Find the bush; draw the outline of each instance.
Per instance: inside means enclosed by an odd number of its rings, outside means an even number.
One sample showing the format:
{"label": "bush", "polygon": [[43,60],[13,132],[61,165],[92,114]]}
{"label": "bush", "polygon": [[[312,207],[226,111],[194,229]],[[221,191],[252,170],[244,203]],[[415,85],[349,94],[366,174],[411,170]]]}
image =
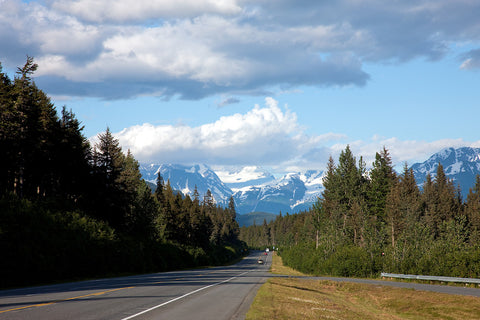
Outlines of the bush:
{"label": "bush", "polygon": [[381,265],[380,258],[371,260],[371,256],[364,248],[352,246],[345,246],[337,248],[334,252],[326,257],[321,247],[316,250],[313,243],[310,244],[301,244],[282,250],[281,254],[283,262],[285,265],[307,274],[336,276],[349,277],[370,277],[378,272]]}
{"label": "bush", "polygon": [[365,249],[359,247],[349,246],[339,248],[336,252],[335,252],[325,261],[324,266],[327,273],[335,276],[352,277],[366,277],[371,276],[370,272],[372,269],[370,260],[368,254]]}

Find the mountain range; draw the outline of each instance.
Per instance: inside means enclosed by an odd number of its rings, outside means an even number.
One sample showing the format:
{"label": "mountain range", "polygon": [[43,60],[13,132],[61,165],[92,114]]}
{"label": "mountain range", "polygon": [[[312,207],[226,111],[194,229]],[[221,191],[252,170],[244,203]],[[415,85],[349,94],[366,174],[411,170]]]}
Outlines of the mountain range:
{"label": "mountain range", "polygon": [[449,179],[453,180],[454,185],[459,186],[460,188],[463,199],[465,200],[470,188],[473,188],[475,183],[476,175],[480,174],[480,148],[464,147],[459,148],[446,148],[432,155],[429,159],[422,163],[416,163],[411,166],[418,185],[421,187],[425,181],[428,174],[430,174],[433,179],[436,175],[436,172],[438,168],[438,163],[442,164],[444,172]]}
{"label": "mountain range", "polygon": [[[206,165],[195,165],[189,166],[174,164],[140,164],[140,171],[143,178],[148,182],[155,184],[159,171],[165,182],[169,181],[172,188],[186,194],[192,195],[195,188],[202,197],[209,189],[218,205],[227,206],[230,197],[234,197],[237,213],[242,214],[257,212],[278,214],[281,213],[294,213],[304,210],[308,210],[316,201],[323,191],[322,183],[324,172],[320,170],[312,170],[290,173],[277,177],[263,168],[254,166],[242,167],[231,170],[214,170]],[[429,159],[422,163],[416,163],[411,166],[418,184],[421,188],[429,173],[434,179],[439,162],[441,163],[448,178],[461,188],[462,194],[465,200],[469,190],[474,186],[476,174],[480,174],[480,148],[464,147],[460,148],[446,148],[432,155]],[[259,224],[264,220],[255,222]]]}
{"label": "mountain range", "polygon": [[243,214],[260,211],[277,214],[281,212],[293,213],[308,209],[316,200],[323,190],[322,181],[322,171],[309,170],[305,172],[289,173],[279,178],[259,167],[246,167],[231,171],[215,171],[206,165],[195,165],[189,166],[174,164],[140,164],[140,171],[143,178],[148,182],[155,184],[159,171],[166,184],[167,180],[173,189],[180,191],[184,194],[192,195],[195,188],[202,197],[209,189],[218,205],[226,206],[230,197],[234,197],[237,213]]}

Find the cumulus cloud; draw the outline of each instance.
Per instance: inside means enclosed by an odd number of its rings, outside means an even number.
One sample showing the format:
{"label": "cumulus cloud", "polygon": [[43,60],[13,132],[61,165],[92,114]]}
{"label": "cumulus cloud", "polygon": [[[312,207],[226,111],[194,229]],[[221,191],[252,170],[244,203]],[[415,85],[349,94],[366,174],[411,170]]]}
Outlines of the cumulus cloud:
{"label": "cumulus cloud", "polygon": [[154,125],[147,123],[130,127],[114,134],[124,149],[129,149],[140,162],[196,164],[205,163],[218,168],[229,166],[266,166],[279,173],[287,171],[301,171],[309,169],[317,169],[324,170],[330,156],[337,162],[340,154],[348,144],[358,161],[361,156],[369,169],[375,158],[375,154],[385,147],[389,150],[393,164],[397,170],[401,171],[405,163],[411,165],[417,162],[423,162],[434,153],[447,147],[478,146],[480,142],[468,142],[461,139],[447,139],[432,141],[403,140],[393,137],[374,136],[370,139],[352,141],[348,136],[338,133],[327,133],[319,135],[308,135],[298,121],[295,113],[279,106],[277,101],[271,98],[265,98],[265,106],[255,105],[251,110],[243,114],[239,113],[222,117],[214,122],[195,127],[184,125]]}
{"label": "cumulus cloud", "polygon": [[180,0],[170,1],[166,0],[154,1],[122,0],[106,0],[102,1],[88,0],[57,0],[52,2],[52,7],[68,14],[72,14],[90,22],[120,22],[143,21],[151,19],[172,18],[189,18],[208,13],[214,13],[230,15],[239,13],[242,9],[237,5],[235,0]]}
{"label": "cumulus cloud", "polygon": [[143,124],[127,128],[115,134],[125,150],[129,148],[139,161],[152,161],[162,163],[208,163],[212,165],[235,165],[276,164],[290,160],[295,155],[311,152],[320,142],[331,139],[331,136],[315,137],[305,135],[298,124],[296,114],[287,109],[283,110],[278,106],[278,102],[271,98],[266,98],[264,107],[256,106],[251,110],[244,114],[237,113],[230,116],[225,116],[214,122],[205,124],[197,127]]}
{"label": "cumulus cloud", "polygon": [[[204,0],[156,1],[108,0],[99,2],[90,0],[63,0],[41,1],[1,0],[0,5],[0,58],[4,66],[14,69],[27,54],[35,57],[39,66],[37,82],[51,95],[92,96],[108,99],[127,98],[143,95],[153,95],[168,98],[176,96],[186,99],[197,99],[216,94],[234,95],[255,94],[304,86],[325,86],[366,85],[370,76],[362,69],[365,62],[401,62],[420,57],[433,60],[442,58],[448,51],[450,44],[457,42],[479,43],[480,39],[480,26],[478,22],[479,2],[466,0],[435,0],[386,2],[379,0],[359,1],[343,0],[326,2],[282,0],[277,1],[255,0]],[[475,52],[471,52],[461,68],[470,69],[478,65]]]}
{"label": "cumulus cloud", "polygon": [[[110,90],[129,95],[136,91],[140,94],[159,95],[169,97],[178,95],[186,99],[194,99],[213,94],[226,92],[241,93],[259,91],[269,86],[282,85],[292,86],[301,85],[346,85],[351,84],[364,85],[369,77],[361,68],[361,63],[353,55],[339,52],[322,59],[314,52],[295,50],[298,43],[297,37],[313,37],[312,30],[258,30],[248,25],[240,25],[231,20],[220,17],[203,16],[195,19],[164,24],[160,27],[128,29],[119,34],[115,34],[103,41],[104,50],[93,60],[85,64],[77,64],[73,61],[68,61],[64,56],[46,55],[38,59],[39,68],[38,81],[46,90],[55,94],[67,94],[57,90],[69,90],[64,86],[65,79],[90,91],[88,84],[93,83],[107,95]],[[95,90],[90,94],[96,96],[100,90]],[[41,77],[48,76],[49,82]],[[130,90],[123,90],[128,85]]]}

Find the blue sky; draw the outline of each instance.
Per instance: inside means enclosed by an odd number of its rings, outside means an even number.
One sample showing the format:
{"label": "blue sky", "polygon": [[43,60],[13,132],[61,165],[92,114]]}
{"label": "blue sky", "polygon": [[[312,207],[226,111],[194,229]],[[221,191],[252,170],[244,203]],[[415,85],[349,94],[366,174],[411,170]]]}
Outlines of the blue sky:
{"label": "blue sky", "polygon": [[381,1],[377,0],[304,1],[284,0],[209,0],[159,1],[107,0],[100,2],[89,0],[61,0],[39,1],[0,0],[0,60],[4,70],[10,73],[24,63],[26,55],[33,56],[39,67],[35,77],[36,84],[49,95],[57,107],[67,105],[85,125],[84,135],[90,138],[109,127],[125,149],[129,148],[140,162],[175,163],[205,163],[215,167],[257,165],[279,172],[309,169],[323,169],[330,154],[336,159],[348,143],[358,158],[361,154],[369,165],[383,145],[389,149],[396,166],[421,161],[445,147],[480,146],[478,124],[480,117],[480,2],[468,0]]}

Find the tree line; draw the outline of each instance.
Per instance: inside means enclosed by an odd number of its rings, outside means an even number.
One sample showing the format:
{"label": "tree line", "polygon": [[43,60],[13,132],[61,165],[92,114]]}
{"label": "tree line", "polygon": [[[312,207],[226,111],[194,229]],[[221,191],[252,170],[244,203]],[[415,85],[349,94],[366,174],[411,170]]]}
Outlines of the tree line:
{"label": "tree line", "polygon": [[476,177],[476,183],[469,191],[467,199],[463,200],[454,182],[446,177],[443,167],[439,164],[435,177],[428,175],[425,183],[421,189],[417,185],[413,171],[405,164],[402,174],[397,174],[393,168],[391,158],[387,149],[377,153],[371,170],[367,171],[362,156],[357,162],[348,145],[341,153],[337,163],[330,157],[324,182],[324,190],[321,196],[310,210],[293,215],[280,216],[270,223],[241,229],[239,237],[252,247],[277,246],[286,264],[309,273],[364,277],[377,276],[382,272],[452,276],[461,277],[480,277],[480,176]]}
{"label": "tree line", "polygon": [[236,219],[235,205],[232,197],[227,208],[217,206],[210,192],[202,196],[195,192],[192,198],[174,190],[158,175],[156,191],[152,191],[141,177],[138,163],[130,151],[125,154],[109,129],[98,136],[98,142],[92,146],[82,133],[83,127],[72,112],[63,107],[59,115],[46,94],[38,88],[31,77],[38,67],[30,56],[24,66],[18,69],[13,81],[4,73],[0,64],[0,222],[0,248],[2,255],[0,287],[32,284],[50,281],[135,272],[159,271],[192,266],[226,263],[244,253],[244,245],[238,239],[239,228]]}

